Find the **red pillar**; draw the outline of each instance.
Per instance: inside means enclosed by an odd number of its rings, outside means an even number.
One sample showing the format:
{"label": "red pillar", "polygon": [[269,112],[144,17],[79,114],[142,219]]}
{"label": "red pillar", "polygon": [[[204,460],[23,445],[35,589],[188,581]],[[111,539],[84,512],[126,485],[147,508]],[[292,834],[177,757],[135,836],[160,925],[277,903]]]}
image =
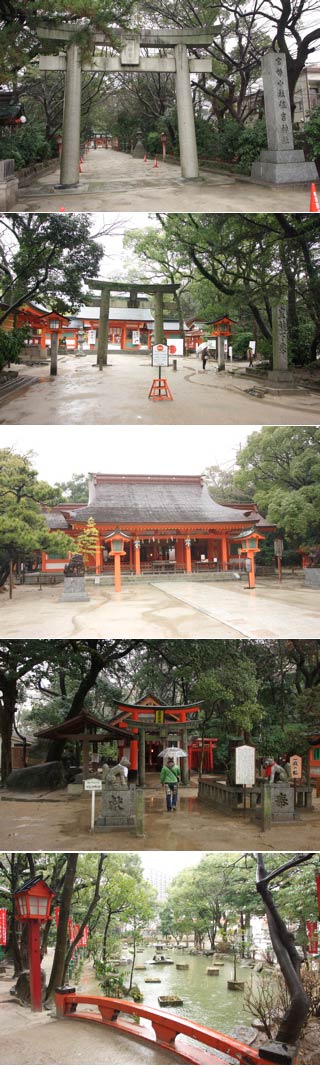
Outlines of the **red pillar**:
{"label": "red pillar", "polygon": [[139,576],[141,572],[140,559],[140,542],[141,541],[137,540],[134,543],[134,550],[135,556],[134,554],[135,573]]}
{"label": "red pillar", "polygon": [[120,553],[118,552],[114,554],[114,578],[115,592],[121,592],[121,560]]}
{"label": "red pillar", "polygon": [[98,538],[96,543],[95,564],[95,569],[96,575],[100,575],[101,561],[101,552],[99,539]]}
{"label": "red pillar", "polygon": [[184,561],[184,553],[183,548],[184,548],[182,539],[177,539],[176,542],[176,562],[183,565]]}
{"label": "red pillar", "polygon": [[47,327],[43,326],[41,332],[41,343],[40,341],[41,348],[45,350],[46,348],[46,328]]}
{"label": "red pillar", "polygon": [[124,326],[121,330],[121,349],[124,350],[125,350],[126,340],[126,327]]}
{"label": "red pillar", "polygon": [[28,939],[29,941],[29,957],[30,979],[30,989],[31,1007],[34,1012],[42,1012],[41,970],[40,951],[40,924],[37,920],[33,919],[29,921]]}
{"label": "red pillar", "polygon": [[248,574],[248,583],[250,589],[255,588],[256,583],[255,572],[255,555],[254,551],[249,550],[247,554],[247,558],[251,560],[251,570]]}
{"label": "red pillar", "polygon": [[187,574],[192,572],[191,549],[191,542],[190,538],[186,538],[185,541],[185,566]]}
{"label": "red pillar", "polygon": [[222,570],[225,570],[224,571],[228,569],[228,551],[227,540],[226,535],[223,535],[221,539],[221,562]]}

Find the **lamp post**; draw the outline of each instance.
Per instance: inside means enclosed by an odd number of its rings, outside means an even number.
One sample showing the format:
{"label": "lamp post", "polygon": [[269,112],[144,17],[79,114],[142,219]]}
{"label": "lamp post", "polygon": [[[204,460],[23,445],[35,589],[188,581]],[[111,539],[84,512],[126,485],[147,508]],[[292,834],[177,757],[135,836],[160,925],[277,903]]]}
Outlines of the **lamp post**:
{"label": "lamp post", "polygon": [[28,923],[28,942],[30,985],[30,993],[31,1007],[33,1011],[42,1012],[42,1007],[40,943],[40,924],[48,921],[51,917],[50,913],[52,900],[55,894],[41,877],[37,877],[25,883],[14,895],[17,921]]}

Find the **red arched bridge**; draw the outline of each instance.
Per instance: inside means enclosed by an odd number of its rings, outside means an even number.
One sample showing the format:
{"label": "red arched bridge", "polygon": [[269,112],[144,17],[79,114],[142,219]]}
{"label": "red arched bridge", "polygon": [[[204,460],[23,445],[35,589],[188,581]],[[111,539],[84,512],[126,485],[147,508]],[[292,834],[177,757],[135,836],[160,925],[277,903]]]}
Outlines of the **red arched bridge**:
{"label": "red arched bridge", "polygon": [[[273,1063],[293,1063],[292,1050],[278,1042],[268,1043],[265,1048],[254,1049],[231,1037],[187,1019],[155,1008],[144,1006],[128,1000],[96,995],[77,994],[72,987],[56,989],[55,998],[57,1016],[68,1020],[92,1022],[101,1024],[155,1046],[161,1047],[172,1052],[186,1064],[223,1064],[230,1057],[239,1064],[250,1065],[265,1065]],[[150,1021],[153,1028],[140,1025],[140,1019]],[[196,1040],[199,1044],[193,1045],[190,1039]],[[128,1020],[127,1016],[134,1016],[134,1021]],[[138,1015],[139,1023],[135,1021]]]}

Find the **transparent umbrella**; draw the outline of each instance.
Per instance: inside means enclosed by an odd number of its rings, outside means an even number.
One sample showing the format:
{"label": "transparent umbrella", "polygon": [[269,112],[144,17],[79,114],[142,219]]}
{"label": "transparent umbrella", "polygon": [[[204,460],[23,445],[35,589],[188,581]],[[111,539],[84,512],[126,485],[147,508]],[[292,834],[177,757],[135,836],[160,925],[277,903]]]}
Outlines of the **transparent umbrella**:
{"label": "transparent umbrella", "polygon": [[179,747],[175,748],[166,748],[161,751],[158,755],[165,758],[172,757],[185,757],[189,754],[186,751]]}

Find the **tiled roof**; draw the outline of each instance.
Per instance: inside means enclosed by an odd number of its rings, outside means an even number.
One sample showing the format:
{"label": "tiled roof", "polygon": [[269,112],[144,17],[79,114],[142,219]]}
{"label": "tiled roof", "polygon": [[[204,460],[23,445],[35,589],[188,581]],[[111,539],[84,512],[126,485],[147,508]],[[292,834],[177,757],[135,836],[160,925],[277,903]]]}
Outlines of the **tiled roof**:
{"label": "tiled roof", "polygon": [[89,503],[73,504],[63,503],[45,511],[44,516],[50,529],[67,530],[76,522],[86,523],[91,516],[98,524],[108,525],[110,529],[118,526],[141,524],[147,525],[168,524],[174,526],[180,523],[205,524],[211,525],[230,523],[231,528],[240,523],[245,527],[270,528],[270,524],[260,515],[254,504],[229,506],[220,504],[214,501],[200,476],[188,476],[118,475],[90,474],[89,479]]}
{"label": "tiled roof", "polygon": [[[144,322],[149,323],[151,327],[154,321],[154,316],[150,309],[145,307],[136,308],[124,307],[110,307],[109,314],[109,320]],[[82,320],[99,320],[100,316],[100,306],[91,306],[89,307],[82,307],[70,320],[70,327],[75,321]],[[164,324],[165,328],[175,327],[178,323],[178,318],[167,320]]]}
{"label": "tiled roof", "polygon": [[92,516],[95,520],[112,526],[138,522],[149,523],[171,523],[188,522],[193,523],[248,522],[237,510],[218,504],[212,500],[207,488],[200,477],[138,477],[134,480],[133,476],[123,477],[110,476],[96,481],[93,476],[90,481],[90,501],[88,506],[80,509],[73,507],[67,508],[71,521],[85,521]]}

